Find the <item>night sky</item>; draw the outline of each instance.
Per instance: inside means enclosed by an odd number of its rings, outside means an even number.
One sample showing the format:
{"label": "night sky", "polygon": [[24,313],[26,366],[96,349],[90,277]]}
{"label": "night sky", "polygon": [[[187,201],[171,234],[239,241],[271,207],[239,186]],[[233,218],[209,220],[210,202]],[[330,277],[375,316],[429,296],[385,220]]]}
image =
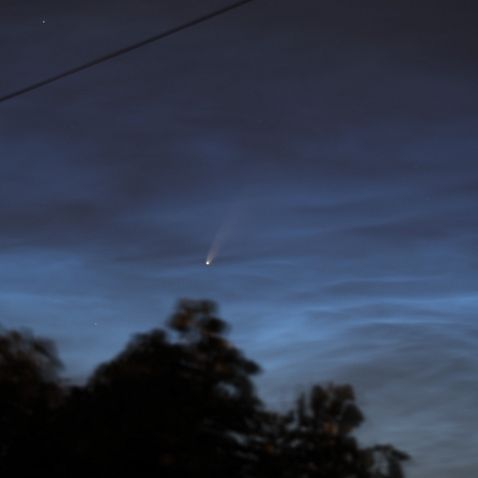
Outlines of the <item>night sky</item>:
{"label": "night sky", "polygon": [[[221,316],[232,324],[231,338],[265,369],[257,383],[262,397],[273,406],[286,407],[297,393],[313,383],[331,381],[352,383],[367,420],[359,437],[365,442],[390,442],[414,455],[407,474],[412,478],[467,478],[478,474],[478,352],[478,225],[477,216],[478,194],[478,5],[471,1],[258,0],[235,11],[91,69],[0,105],[0,321],[5,328],[25,327],[56,340],[68,376],[78,380],[122,348],[131,334],[163,325],[179,297],[217,300]],[[144,38],[232,2],[224,0],[2,1],[0,11],[0,95]],[[212,243],[220,245],[212,267],[204,264]]]}

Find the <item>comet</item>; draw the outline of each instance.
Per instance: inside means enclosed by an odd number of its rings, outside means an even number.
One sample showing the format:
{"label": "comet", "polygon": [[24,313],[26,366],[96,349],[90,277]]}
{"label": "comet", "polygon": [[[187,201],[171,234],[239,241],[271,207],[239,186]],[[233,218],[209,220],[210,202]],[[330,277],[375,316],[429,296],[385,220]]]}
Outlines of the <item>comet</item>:
{"label": "comet", "polygon": [[226,218],[221,225],[215,235],[204,262],[206,266],[212,266],[213,262],[219,253],[224,243],[233,233],[237,228],[238,223],[244,214],[244,201],[237,201],[229,210]]}
{"label": "comet", "polygon": [[217,233],[208,252],[207,257],[205,261],[205,266],[211,266],[213,261],[219,252],[220,248],[226,237],[229,228],[227,223],[221,227]]}
{"label": "comet", "polygon": [[234,229],[234,225],[238,218],[233,215],[227,218],[220,227],[215,236],[208,252],[205,262],[205,266],[211,266],[213,262],[217,256],[224,243],[231,235]]}

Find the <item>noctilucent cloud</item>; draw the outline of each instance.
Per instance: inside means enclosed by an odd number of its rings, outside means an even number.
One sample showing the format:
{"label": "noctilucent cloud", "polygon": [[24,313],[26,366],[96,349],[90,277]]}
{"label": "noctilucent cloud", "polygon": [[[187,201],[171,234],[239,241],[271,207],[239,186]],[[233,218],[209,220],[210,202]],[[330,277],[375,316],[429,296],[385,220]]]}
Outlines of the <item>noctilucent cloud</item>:
{"label": "noctilucent cloud", "polygon": [[[231,338],[265,369],[257,384],[262,397],[277,408],[289,405],[296,394],[315,382],[347,382],[354,385],[367,420],[359,437],[365,442],[390,442],[414,455],[407,470],[409,478],[468,478],[477,474],[478,278],[478,89],[478,8],[473,2],[432,0],[391,2],[375,1],[260,0],[174,36],[0,105],[0,320],[4,327],[26,327],[56,340],[68,376],[78,380],[122,348],[131,334],[163,325],[179,297],[214,299],[232,326]],[[69,2],[3,1],[0,18],[1,95],[228,4],[227,0],[96,1]]]}

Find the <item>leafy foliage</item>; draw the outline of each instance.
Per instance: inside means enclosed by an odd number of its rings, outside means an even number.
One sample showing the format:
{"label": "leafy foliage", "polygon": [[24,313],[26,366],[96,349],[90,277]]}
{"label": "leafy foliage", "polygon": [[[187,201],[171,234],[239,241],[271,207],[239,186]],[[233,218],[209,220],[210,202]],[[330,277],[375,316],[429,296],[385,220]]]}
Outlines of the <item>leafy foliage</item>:
{"label": "leafy foliage", "polygon": [[216,316],[216,308],[213,302],[182,300],[168,322],[169,331],[156,330],[135,336],[118,356],[98,367],[84,386],[62,387],[57,374],[60,365],[51,343],[15,331],[0,336],[0,378],[2,413],[0,468],[6,474],[30,473],[37,466],[55,476],[100,476],[129,473],[140,476],[191,477],[201,474],[211,477],[247,478],[251,477],[396,478],[403,477],[401,463],[408,456],[389,445],[361,448],[351,433],[364,419],[356,404],[352,386],[346,385],[313,386],[309,393],[299,397],[294,408],[286,413],[270,412],[256,395],[252,377],[259,372],[259,367],[226,339],[227,324]]}
{"label": "leafy foliage", "polygon": [[53,343],[47,340],[37,338],[26,332],[3,332],[0,336],[0,472],[8,467],[10,463],[15,463],[19,458],[22,449],[32,449],[34,440],[40,435],[41,431],[48,423],[48,419],[52,412],[60,403],[62,396],[61,389],[58,383],[58,372],[61,367],[61,363],[57,357]]}

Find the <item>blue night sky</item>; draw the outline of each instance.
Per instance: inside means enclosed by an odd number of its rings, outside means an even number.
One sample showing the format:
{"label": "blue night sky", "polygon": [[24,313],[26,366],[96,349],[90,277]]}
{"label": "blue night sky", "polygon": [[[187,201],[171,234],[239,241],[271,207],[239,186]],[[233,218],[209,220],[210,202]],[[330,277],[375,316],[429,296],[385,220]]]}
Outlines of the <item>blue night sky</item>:
{"label": "blue night sky", "polygon": [[[217,300],[221,316],[232,325],[231,338],[265,369],[257,383],[262,397],[277,408],[288,405],[297,393],[315,382],[351,382],[367,420],[359,437],[365,442],[390,442],[414,455],[407,469],[409,478],[467,478],[478,474],[478,384],[478,220],[478,87],[478,6],[468,1],[258,0],[238,10],[74,76],[0,105],[0,322],[7,328],[25,327],[56,340],[67,376],[78,380],[121,349],[131,334],[163,325],[179,297]],[[230,3],[222,0],[24,1],[3,0],[0,12],[1,95]],[[211,268],[203,264],[214,240],[221,245]]]}

